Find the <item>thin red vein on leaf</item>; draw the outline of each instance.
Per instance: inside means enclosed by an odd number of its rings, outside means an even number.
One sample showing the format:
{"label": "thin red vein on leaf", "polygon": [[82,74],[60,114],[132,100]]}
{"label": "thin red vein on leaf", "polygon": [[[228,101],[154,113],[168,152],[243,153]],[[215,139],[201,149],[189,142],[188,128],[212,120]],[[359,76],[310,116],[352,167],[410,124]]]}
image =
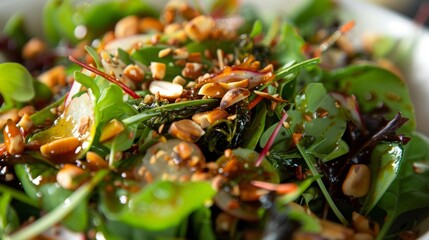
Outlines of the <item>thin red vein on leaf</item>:
{"label": "thin red vein on leaf", "polygon": [[90,71],[98,75],[115,84],[122,88],[123,91],[135,99],[139,99],[141,97],[140,96],[124,84],[112,76],[93,67],[81,62],[73,57],[71,56],[69,56],[69,60]]}
{"label": "thin red vein on leaf", "polygon": [[270,149],[283,124],[287,117],[288,116],[286,112],[284,112],[280,121],[274,130],[268,141],[261,152],[255,164],[256,167],[259,167],[266,155]]}
{"label": "thin red vein on leaf", "polygon": [[299,189],[298,188],[297,184],[293,183],[276,184],[262,181],[253,180],[251,183],[253,185],[260,188],[271,191],[275,191],[280,194],[285,194],[294,192]]}

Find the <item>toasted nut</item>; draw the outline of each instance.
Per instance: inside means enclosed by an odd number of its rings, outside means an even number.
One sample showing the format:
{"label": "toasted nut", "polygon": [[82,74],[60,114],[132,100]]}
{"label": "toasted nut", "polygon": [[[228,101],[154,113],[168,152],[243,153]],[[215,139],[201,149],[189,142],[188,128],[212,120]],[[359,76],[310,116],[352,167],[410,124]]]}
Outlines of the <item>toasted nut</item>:
{"label": "toasted nut", "polygon": [[88,151],[86,154],[86,159],[88,163],[90,168],[96,170],[106,168],[108,167],[108,163],[100,156],[96,153],[91,151]]}
{"label": "toasted nut", "polygon": [[38,75],[38,80],[46,85],[50,88],[52,92],[56,92],[60,89],[56,89],[59,87],[67,85],[66,84],[66,71],[64,66],[57,66],[45,72],[39,76]]}
{"label": "toasted nut", "polygon": [[37,38],[32,38],[25,44],[22,50],[22,55],[24,59],[31,59],[39,55],[45,51],[46,51],[47,47],[45,43],[41,40]]}
{"label": "toasted nut", "polygon": [[193,121],[188,119],[183,119],[185,120],[180,120],[172,123],[170,127],[168,132],[172,135],[177,138],[185,141],[194,142],[198,141],[199,138],[205,134],[205,132],[198,124]]}
{"label": "toasted nut", "polygon": [[15,108],[13,108],[9,110],[2,113],[0,113],[0,127],[3,128],[3,127],[9,119],[13,121],[11,122],[17,123],[19,120],[18,110]]}
{"label": "toasted nut", "polygon": [[198,95],[202,95],[214,98],[221,98],[225,95],[227,91],[218,83],[205,83],[200,89],[198,93]]}
{"label": "toasted nut", "polygon": [[354,238],[352,239],[357,240],[372,240],[375,238],[369,234],[365,233],[356,233],[355,235],[354,233]]}
{"label": "toasted nut", "polygon": [[181,159],[187,159],[192,156],[193,148],[186,142],[180,142],[180,143],[173,147],[173,151],[177,153]]}
{"label": "toasted nut", "polygon": [[183,91],[183,87],[181,85],[174,83],[163,81],[152,81],[149,86],[149,90],[153,95],[159,94],[161,97],[169,99],[174,99],[178,98],[182,95]]}
{"label": "toasted nut", "polygon": [[187,36],[191,39],[195,41],[202,41],[209,37],[211,32],[215,25],[215,24],[214,20],[210,17],[202,15],[199,16],[194,18],[185,25],[185,32]]}
{"label": "toasted nut", "polygon": [[23,152],[24,150],[24,140],[19,129],[12,120],[8,119],[6,123],[3,128],[4,141],[6,148],[7,152],[10,154],[19,154]]}
{"label": "toasted nut", "polygon": [[115,26],[114,33],[116,38],[120,38],[124,37],[138,34],[139,28],[139,18],[136,16],[127,16],[118,21]]}
{"label": "toasted nut", "polygon": [[68,137],[60,139],[59,139],[45,144],[40,147],[40,152],[41,150],[42,155],[50,157],[69,153],[74,153],[76,149],[80,146],[80,141],[75,137]]}
{"label": "toasted nut", "polygon": [[356,231],[362,233],[370,234],[371,236],[376,237],[378,234],[380,230],[379,224],[377,222],[369,220],[368,218],[356,212],[353,212],[352,215],[353,226]]}
{"label": "toasted nut", "polygon": [[287,100],[282,99],[280,95],[279,94],[271,95],[269,93],[258,91],[255,90],[254,92],[255,94],[264,98],[270,100],[274,102],[287,102]]}
{"label": "toasted nut", "polygon": [[128,65],[124,70],[123,72],[124,76],[129,78],[130,79],[135,82],[141,82],[144,78],[144,72],[139,66],[135,65]]}
{"label": "toasted nut", "polygon": [[224,89],[229,90],[236,88],[248,88],[249,84],[249,79],[244,79],[242,80],[230,82],[221,82],[219,83]]}
{"label": "toasted nut", "polygon": [[370,171],[367,165],[361,164],[354,164],[356,165],[352,165],[343,183],[342,188],[344,194],[348,196],[355,197],[361,197],[365,196],[368,192],[370,187],[371,180]]}
{"label": "toasted nut", "polygon": [[166,70],[166,65],[163,63],[155,62],[151,62],[150,67],[149,67],[152,74],[153,79],[160,80],[164,78]]}
{"label": "toasted nut", "polygon": [[78,181],[78,177],[83,175],[85,172],[84,170],[72,164],[65,164],[58,172],[56,176],[57,183],[62,187],[69,190],[73,190],[77,188],[80,184],[80,181]]}
{"label": "toasted nut", "polygon": [[174,49],[173,53],[174,59],[187,59],[189,55],[189,52],[184,48],[176,48],[178,49]]}
{"label": "toasted nut", "polygon": [[139,22],[139,31],[142,32],[147,32],[151,31],[162,32],[164,28],[163,24],[157,19],[156,18],[148,17],[143,17]]}
{"label": "toasted nut", "polygon": [[172,49],[170,48],[166,48],[164,49],[160,51],[159,50],[158,57],[161,58],[166,57],[168,55],[172,52]]}
{"label": "toasted nut", "polygon": [[36,111],[35,107],[31,105],[28,105],[18,110],[18,115],[19,117],[23,117],[25,115],[29,115],[29,116],[35,113]]}
{"label": "toasted nut", "polygon": [[199,113],[197,113],[192,116],[192,120],[199,124],[203,129],[208,127],[212,124],[218,120],[222,119],[226,119],[228,115],[228,112],[219,108],[217,108],[215,109],[210,111]]}
{"label": "toasted nut", "polygon": [[109,140],[113,138],[122,132],[125,128],[123,124],[118,120],[117,119],[113,119],[103,127],[99,141],[102,142],[108,141]]}
{"label": "toasted nut", "polygon": [[202,64],[198,63],[186,63],[186,64],[181,73],[182,73],[183,76],[188,78],[195,79],[198,77],[202,74]]}
{"label": "toasted nut", "polygon": [[245,99],[246,98],[250,95],[250,91],[244,88],[234,88],[236,89],[232,89],[225,93],[221,100],[220,107],[221,109],[225,109],[240,101]]}
{"label": "toasted nut", "polygon": [[222,212],[217,216],[216,221],[216,232],[221,233],[231,233],[236,229],[234,229],[238,220],[237,218],[231,215],[224,212]]}
{"label": "toasted nut", "polygon": [[186,86],[185,85],[187,82],[184,78],[180,76],[176,76],[172,81],[173,83],[178,84],[182,86]]}
{"label": "toasted nut", "polygon": [[322,230],[320,234],[323,237],[327,239],[339,239],[337,240],[345,239],[343,240],[350,239],[354,235],[354,231],[352,229],[344,227],[344,226],[330,221],[324,220],[320,220],[320,225],[321,223]]}
{"label": "toasted nut", "polygon": [[29,130],[33,127],[33,123],[30,117],[28,116],[30,115],[24,114],[21,119],[18,123],[18,124],[22,129],[25,133],[29,132]]}
{"label": "toasted nut", "polygon": [[171,24],[170,24],[166,26],[165,25],[164,32],[166,34],[171,34],[178,31],[182,29],[181,25],[177,23],[173,23]]}

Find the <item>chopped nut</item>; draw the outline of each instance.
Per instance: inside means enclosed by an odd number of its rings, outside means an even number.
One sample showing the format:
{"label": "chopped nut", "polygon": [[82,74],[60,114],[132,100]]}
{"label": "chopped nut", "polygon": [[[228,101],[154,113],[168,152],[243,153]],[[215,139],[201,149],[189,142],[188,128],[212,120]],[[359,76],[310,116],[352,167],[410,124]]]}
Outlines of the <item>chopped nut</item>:
{"label": "chopped nut", "polygon": [[163,24],[157,19],[156,18],[148,17],[143,17],[139,22],[139,31],[142,32],[150,32],[148,31],[162,32],[164,28]]}
{"label": "chopped nut", "polygon": [[227,91],[218,83],[205,83],[200,89],[198,93],[198,95],[202,95],[214,98],[221,98],[225,95]]}
{"label": "chopped nut", "polygon": [[180,142],[180,143],[173,147],[173,151],[177,153],[181,159],[186,159],[190,157],[192,155],[193,149],[187,142]]}
{"label": "chopped nut", "polygon": [[144,77],[144,72],[139,66],[132,64],[134,65],[129,65],[125,68],[123,72],[124,76],[130,79],[135,82],[139,82],[143,81]]}
{"label": "chopped nut", "polygon": [[22,50],[22,55],[24,59],[31,59],[37,56],[46,51],[47,47],[45,43],[40,39],[36,38],[32,38],[25,44]]}
{"label": "chopped nut", "polygon": [[50,88],[52,92],[56,92],[60,89],[58,88],[66,85],[66,70],[64,66],[57,66],[45,72],[39,76],[38,75],[38,80],[46,85]]}
{"label": "chopped nut", "polygon": [[96,170],[106,168],[108,167],[108,164],[105,159],[104,159],[96,153],[91,151],[88,151],[86,154],[86,159],[90,168],[91,169]]}
{"label": "chopped nut", "polygon": [[127,16],[118,21],[115,26],[114,33],[116,38],[120,38],[124,37],[138,34],[139,28],[139,18],[136,16]]}
{"label": "chopped nut", "polygon": [[118,120],[117,119],[113,119],[103,127],[99,141],[102,142],[108,141],[109,140],[113,138],[122,132],[125,128],[123,124]]}
{"label": "chopped nut", "polygon": [[234,88],[236,89],[232,89],[225,93],[221,100],[220,107],[221,109],[225,109],[246,98],[250,95],[250,91],[244,88]]}
{"label": "chopped nut", "polygon": [[194,142],[198,141],[199,138],[205,134],[205,132],[198,124],[193,121],[188,119],[183,119],[185,120],[180,120],[172,123],[169,129],[169,133],[175,137],[185,141]]}
{"label": "chopped nut", "polygon": [[380,230],[380,228],[377,222],[373,221],[372,221],[366,217],[356,212],[353,212],[352,215],[353,226],[356,231],[360,233],[363,233],[370,234],[370,236],[375,237],[377,236]]}
{"label": "chopped nut", "polygon": [[186,82],[186,80],[182,77],[178,75],[179,76],[177,76],[171,81],[174,83],[178,84],[182,86],[185,86]]}
{"label": "chopped nut", "polygon": [[153,79],[160,80],[164,78],[165,77],[166,69],[166,65],[163,63],[155,62],[151,62],[150,67],[149,67],[152,73],[152,75]]}
{"label": "chopped nut", "polygon": [[199,124],[203,129],[208,127],[215,122],[221,119],[226,119],[228,115],[228,112],[219,108],[217,108],[215,109],[210,111],[199,113],[197,113],[192,116],[192,120]]}
{"label": "chopped nut", "polygon": [[85,172],[84,170],[72,164],[65,164],[58,172],[56,176],[57,183],[62,187],[69,190],[73,190],[77,188],[80,184],[78,180],[77,179],[78,177],[83,175]]}
{"label": "chopped nut", "polygon": [[361,164],[354,164],[356,165],[352,165],[343,183],[342,188],[344,194],[348,196],[355,197],[361,197],[365,196],[368,192],[370,187],[371,179],[371,174],[369,169],[367,165]]}
{"label": "chopped nut", "polygon": [[185,32],[187,36],[191,39],[195,41],[202,41],[209,37],[212,30],[214,28],[215,24],[214,20],[211,17],[207,16],[201,15],[194,18],[185,25]]}
{"label": "chopped nut", "polygon": [[13,121],[11,122],[17,123],[19,120],[18,109],[14,108],[11,109],[4,112],[0,113],[0,128],[4,128],[3,127],[9,119]]}
{"label": "chopped nut", "polygon": [[184,48],[178,48],[173,51],[173,57],[176,59],[187,59],[189,55],[189,52]]}
{"label": "chopped nut", "polygon": [[19,130],[19,129],[12,120],[8,119],[6,123],[3,128],[4,143],[6,147],[7,152],[10,154],[19,154],[23,152],[24,150],[24,139]]}
{"label": "chopped nut", "polygon": [[183,91],[183,87],[181,85],[174,83],[163,81],[152,81],[149,86],[149,90],[153,95],[159,94],[161,97],[169,99],[174,99],[178,98],[182,95]]}
{"label": "chopped nut", "polygon": [[42,155],[50,157],[69,153],[74,153],[76,149],[80,146],[80,141],[75,137],[68,137],[60,139],[59,139],[45,144],[40,147],[40,152],[41,150]]}
{"label": "chopped nut", "polygon": [[33,126],[33,123],[30,117],[28,116],[30,115],[24,114],[18,123],[18,124],[24,132],[24,133],[28,133]]}
{"label": "chopped nut", "polygon": [[193,79],[195,79],[201,75],[202,73],[202,64],[198,63],[186,63],[185,67],[182,71],[182,75],[185,77]]}
{"label": "chopped nut", "polygon": [[160,51],[159,50],[158,57],[161,58],[166,57],[168,55],[172,52],[172,49],[170,48],[166,48],[164,49]]}

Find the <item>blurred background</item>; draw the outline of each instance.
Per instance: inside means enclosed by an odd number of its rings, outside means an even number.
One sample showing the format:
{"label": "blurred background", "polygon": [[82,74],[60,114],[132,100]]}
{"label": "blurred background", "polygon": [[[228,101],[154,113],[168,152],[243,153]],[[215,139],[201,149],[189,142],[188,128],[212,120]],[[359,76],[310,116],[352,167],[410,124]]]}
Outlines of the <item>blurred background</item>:
{"label": "blurred background", "polygon": [[429,25],[428,17],[429,15],[429,0],[361,0],[363,1],[372,2],[376,4],[384,6],[397,12],[411,19],[413,19],[422,24],[427,28]]}

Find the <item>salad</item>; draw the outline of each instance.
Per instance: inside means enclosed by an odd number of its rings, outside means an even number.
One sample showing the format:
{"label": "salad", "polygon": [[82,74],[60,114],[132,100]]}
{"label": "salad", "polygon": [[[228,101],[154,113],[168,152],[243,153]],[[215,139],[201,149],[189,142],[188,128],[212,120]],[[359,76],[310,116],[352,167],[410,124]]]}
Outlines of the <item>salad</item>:
{"label": "salad", "polygon": [[61,0],[47,0],[43,10],[43,40],[26,34],[23,17],[16,13],[7,23],[0,38],[0,50],[6,61],[0,64],[0,124],[3,133],[0,138],[0,235],[2,239],[354,239],[415,239],[422,234],[415,226],[429,215],[429,140],[416,130],[414,110],[405,81],[393,63],[385,59],[388,50],[379,51],[372,41],[365,50],[354,48],[347,39],[347,34],[354,26],[354,22],[341,22],[336,16],[336,4],[327,0],[315,0],[290,16],[279,16],[269,23],[262,20],[251,6],[238,6],[236,1],[215,0],[206,5],[173,0],[160,10],[142,1],[95,1],[90,4]]}

